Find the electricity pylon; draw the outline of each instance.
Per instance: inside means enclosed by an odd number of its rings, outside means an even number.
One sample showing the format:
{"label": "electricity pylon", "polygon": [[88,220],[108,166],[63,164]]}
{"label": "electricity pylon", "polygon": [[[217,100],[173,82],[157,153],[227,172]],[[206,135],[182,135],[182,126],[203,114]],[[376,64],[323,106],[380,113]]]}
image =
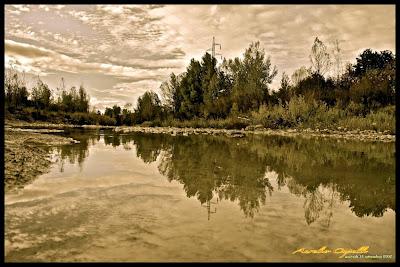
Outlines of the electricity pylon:
{"label": "electricity pylon", "polygon": [[215,58],[215,56],[219,55],[219,57],[220,55],[222,60],[222,54],[218,53],[216,53],[215,47],[218,46],[219,46],[220,50],[222,49],[221,44],[215,43],[215,38],[213,35],[213,38],[212,47],[207,50],[208,51],[212,50],[211,51],[212,53],[212,57]]}
{"label": "electricity pylon", "polygon": [[218,204],[218,199],[217,197],[217,202],[213,202],[209,200],[206,201],[206,205],[205,206],[203,205],[200,206],[207,208],[208,218],[208,220],[210,220],[210,216],[212,213],[216,213],[216,207],[214,207],[214,211],[211,210],[211,204]]}

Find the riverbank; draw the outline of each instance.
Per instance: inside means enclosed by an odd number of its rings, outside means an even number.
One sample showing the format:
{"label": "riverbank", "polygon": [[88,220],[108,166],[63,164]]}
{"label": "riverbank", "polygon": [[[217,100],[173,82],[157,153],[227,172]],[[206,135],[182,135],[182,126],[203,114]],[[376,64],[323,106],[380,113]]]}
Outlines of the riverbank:
{"label": "riverbank", "polygon": [[201,128],[187,128],[165,127],[152,127],[130,126],[122,126],[114,128],[114,132],[119,133],[141,132],[150,133],[162,133],[166,134],[187,136],[192,134],[196,135],[200,134],[217,135],[223,135],[234,138],[241,138],[247,135],[266,135],[289,136],[294,137],[299,136],[320,137],[344,139],[353,140],[368,141],[391,142],[395,142],[395,135],[392,135],[387,132],[381,132],[370,130],[349,130],[340,128],[336,130],[324,129],[310,129],[312,128],[304,129],[271,129],[265,128],[261,125],[256,125],[254,126],[249,126],[241,130],[225,129]]}
{"label": "riverbank", "polygon": [[[23,187],[28,184],[39,175],[48,171],[51,163],[49,156],[49,147],[74,143],[78,142],[73,139],[59,136],[31,131],[19,131],[17,128],[13,129],[6,129],[5,134],[5,166],[4,187],[6,192],[15,190]],[[48,132],[48,130],[39,132]]]}
{"label": "riverbank", "polygon": [[202,128],[180,127],[161,127],[139,126],[114,126],[92,125],[82,125],[60,124],[56,124],[40,122],[30,123],[22,121],[6,121],[5,125],[6,129],[12,129],[15,131],[30,131],[33,129],[40,131],[49,133],[53,130],[58,131],[63,131],[63,129],[73,128],[90,129],[111,129],[117,133],[141,132],[148,133],[161,133],[175,135],[181,135],[186,136],[192,134],[224,135],[229,137],[238,138],[253,134],[260,135],[266,135],[289,136],[293,137],[300,136],[331,138],[353,140],[383,142],[395,142],[396,136],[389,131],[363,130],[358,129],[352,130],[340,127],[333,129],[318,129],[320,128],[312,129],[311,128],[301,129],[292,128],[286,129],[276,129],[266,128],[261,125],[251,125],[239,130],[235,129]]}
{"label": "riverbank", "polygon": [[29,122],[17,120],[5,120],[5,128],[8,129],[12,128],[31,129],[58,129],[60,130],[66,128],[73,128],[94,129],[112,129],[116,127],[117,126],[95,125],[87,125],[65,124],[59,124],[43,122],[39,121],[33,122]]}

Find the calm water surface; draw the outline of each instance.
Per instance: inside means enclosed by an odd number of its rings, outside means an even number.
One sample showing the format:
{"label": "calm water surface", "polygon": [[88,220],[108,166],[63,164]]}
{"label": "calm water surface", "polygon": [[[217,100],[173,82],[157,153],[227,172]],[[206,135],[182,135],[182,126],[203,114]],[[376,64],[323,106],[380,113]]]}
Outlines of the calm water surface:
{"label": "calm water surface", "polygon": [[49,173],[40,176],[32,183],[17,193],[5,195],[5,261],[283,261],[354,261],[354,259],[339,258],[341,254],[292,254],[300,248],[316,249],[326,246],[330,249],[369,246],[368,255],[392,255],[392,262],[395,257],[395,144],[313,139],[251,136],[241,139],[213,136],[172,136],[160,134],[135,134],[118,135],[108,131],[72,131],[68,134],[82,143],[55,148],[52,156],[53,164]]}

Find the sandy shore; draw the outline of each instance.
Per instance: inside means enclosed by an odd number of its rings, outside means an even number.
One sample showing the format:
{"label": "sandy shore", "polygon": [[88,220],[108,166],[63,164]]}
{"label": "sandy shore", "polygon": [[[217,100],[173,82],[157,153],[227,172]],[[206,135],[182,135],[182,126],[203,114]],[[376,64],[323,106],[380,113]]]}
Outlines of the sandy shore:
{"label": "sandy shore", "polygon": [[6,192],[18,189],[23,187],[39,175],[48,171],[51,163],[49,156],[49,147],[54,146],[75,143],[76,141],[69,138],[48,134],[43,134],[39,133],[13,130],[6,129],[5,134],[5,171],[4,184]]}

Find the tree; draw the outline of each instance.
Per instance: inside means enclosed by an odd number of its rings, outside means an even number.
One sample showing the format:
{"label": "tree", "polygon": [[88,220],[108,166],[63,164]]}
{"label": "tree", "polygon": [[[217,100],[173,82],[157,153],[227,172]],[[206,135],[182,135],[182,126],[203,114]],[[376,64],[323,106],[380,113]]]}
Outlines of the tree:
{"label": "tree", "polygon": [[111,118],[113,117],[113,109],[108,107],[106,107],[104,114],[105,115]]}
{"label": "tree", "polygon": [[329,69],[330,65],[331,65],[329,53],[327,52],[327,48],[323,42],[318,39],[318,37],[317,36],[312,47],[310,57],[311,63],[314,69],[316,74],[320,75],[324,75]]}
{"label": "tree", "polygon": [[79,89],[79,100],[77,104],[78,105],[77,109],[79,112],[83,112],[87,113],[89,110],[89,99],[87,94],[82,84]]}
{"label": "tree", "polygon": [[395,64],[389,64],[383,69],[368,69],[361,77],[361,78],[351,85],[349,95],[350,93],[350,98],[353,102],[362,104],[365,108],[370,109],[374,109],[376,108],[395,104]]}
{"label": "tree", "polygon": [[335,77],[337,82],[339,81],[343,71],[342,68],[341,48],[340,47],[339,40],[336,39],[334,42],[332,52],[332,54],[334,61],[333,61],[335,69],[334,68],[335,73]]}
{"label": "tree", "polygon": [[283,71],[282,76],[280,86],[277,96],[281,101],[283,103],[289,102],[291,95],[291,89],[289,76],[284,72]]}
{"label": "tree", "polygon": [[228,72],[233,82],[232,97],[232,101],[237,103],[240,112],[246,112],[251,109],[257,109],[261,104],[266,102],[269,95],[269,85],[277,74],[277,67],[271,68],[271,64],[270,57],[266,57],[264,49],[260,49],[260,42],[250,43],[249,48],[245,51],[243,60],[236,58],[227,62],[229,70]]}
{"label": "tree", "polygon": [[179,87],[179,91],[181,102],[179,109],[178,118],[191,119],[195,117],[199,117],[202,104],[203,104],[203,90],[201,80],[201,65],[197,60],[192,59],[188,67],[186,72],[183,76]]}
{"label": "tree", "polygon": [[316,73],[314,73],[309,76],[303,80],[301,80],[293,89],[295,90],[293,90],[296,95],[302,95],[306,97],[306,98],[310,98],[319,99],[323,88],[325,83],[325,79],[323,76]]}
{"label": "tree", "polygon": [[138,98],[137,105],[135,111],[136,122],[141,123],[147,121],[153,121],[160,118],[161,112],[161,101],[160,101],[158,96],[155,92],[151,91],[146,91],[143,95]]}
{"label": "tree", "polygon": [[229,111],[229,95],[231,91],[231,84],[222,70],[216,66],[217,62],[210,54],[206,53],[202,58],[201,69],[201,86],[203,90],[203,107],[201,112],[203,117],[208,118],[216,118],[225,117]]}
{"label": "tree", "polygon": [[356,61],[357,61],[355,65],[353,67],[353,72],[354,76],[359,78],[369,70],[374,69],[384,69],[386,65],[393,64],[394,61],[395,63],[395,57],[391,51],[387,51],[387,50],[379,52],[375,51],[373,51],[370,49],[366,49],[357,57]]}
{"label": "tree", "polygon": [[116,118],[121,114],[121,107],[120,107],[116,105],[115,104],[112,108],[113,117]]}
{"label": "tree", "polygon": [[171,73],[169,81],[166,81],[161,84],[160,89],[161,89],[162,103],[166,110],[175,114],[179,112],[180,105],[182,100],[180,95],[179,94],[179,88],[180,84],[181,76],[178,76],[173,73]]}
{"label": "tree", "polygon": [[43,83],[39,78],[36,85],[33,89],[32,87],[31,99],[34,105],[37,109],[47,109],[50,107],[51,99],[51,91],[48,86],[48,85]]}
{"label": "tree", "polygon": [[294,71],[291,77],[291,79],[293,83],[294,86],[297,86],[301,81],[305,79],[311,75],[311,68],[307,68],[304,66],[303,66],[298,69]]}
{"label": "tree", "polygon": [[134,122],[134,115],[131,111],[130,108],[132,105],[131,103],[127,103],[122,110],[122,116],[121,120],[122,124],[127,125],[132,125]]}
{"label": "tree", "polygon": [[24,76],[22,76],[15,70],[13,66],[11,66],[6,70],[4,79],[5,99],[5,106],[8,110],[13,112],[17,108],[21,108],[29,105],[28,97],[29,95],[25,83]]}

